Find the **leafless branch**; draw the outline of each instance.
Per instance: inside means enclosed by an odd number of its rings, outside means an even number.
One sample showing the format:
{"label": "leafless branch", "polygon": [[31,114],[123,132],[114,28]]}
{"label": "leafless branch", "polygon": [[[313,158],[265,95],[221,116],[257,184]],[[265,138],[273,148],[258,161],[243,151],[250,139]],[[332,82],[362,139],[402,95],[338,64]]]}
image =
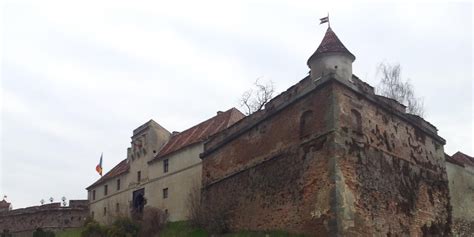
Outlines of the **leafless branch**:
{"label": "leafless branch", "polygon": [[275,91],[274,84],[271,80],[261,84],[258,78],[254,83],[255,88],[244,92],[240,99],[240,106],[246,110],[246,115],[249,115],[257,111],[264,109],[266,103],[268,103],[273,97]]}
{"label": "leafless branch", "polygon": [[380,81],[377,90],[378,94],[382,95],[395,100],[402,104],[407,105],[407,112],[413,114],[423,117],[424,111],[424,104],[422,98],[416,98],[413,87],[410,82],[409,79],[405,81],[401,78],[401,67],[398,63],[393,65],[385,63],[380,63],[377,68],[377,73],[380,77]]}

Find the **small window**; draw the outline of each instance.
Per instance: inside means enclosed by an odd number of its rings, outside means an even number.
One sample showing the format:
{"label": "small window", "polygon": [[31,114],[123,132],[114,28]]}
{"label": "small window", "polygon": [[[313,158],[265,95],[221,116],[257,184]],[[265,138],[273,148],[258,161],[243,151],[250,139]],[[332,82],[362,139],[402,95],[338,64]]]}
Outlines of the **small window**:
{"label": "small window", "polygon": [[304,138],[310,135],[315,131],[313,131],[314,123],[314,118],[313,113],[311,110],[307,110],[301,115],[300,120],[300,138]]}
{"label": "small window", "polygon": [[96,198],[96,190],[93,190],[92,193],[92,200],[95,200]]}
{"label": "small window", "polygon": [[169,216],[169,214],[168,209],[165,209],[165,215],[168,216]]}
{"label": "small window", "polygon": [[137,182],[140,182],[141,180],[141,171],[138,171],[137,174]]}
{"label": "small window", "polygon": [[168,188],[164,188],[166,189],[163,189],[163,199],[169,198],[168,197]]}
{"label": "small window", "polygon": [[105,206],[103,210],[103,215],[106,216],[107,214],[107,210]]}
{"label": "small window", "polygon": [[105,185],[104,188],[104,196],[108,195],[108,185]]}
{"label": "small window", "polygon": [[121,182],[120,179],[117,179],[117,191],[120,190],[121,186]]}
{"label": "small window", "polygon": [[163,160],[163,172],[166,173],[168,172],[169,168],[169,161],[170,160],[167,159]]}
{"label": "small window", "polygon": [[119,213],[120,211],[120,207],[119,203],[116,203],[116,213]]}
{"label": "small window", "polygon": [[91,213],[91,218],[94,219],[95,214],[93,210]]}
{"label": "small window", "polygon": [[362,135],[362,120],[361,115],[357,110],[353,109],[351,110],[352,118],[352,123],[353,131],[358,134],[361,135]]}

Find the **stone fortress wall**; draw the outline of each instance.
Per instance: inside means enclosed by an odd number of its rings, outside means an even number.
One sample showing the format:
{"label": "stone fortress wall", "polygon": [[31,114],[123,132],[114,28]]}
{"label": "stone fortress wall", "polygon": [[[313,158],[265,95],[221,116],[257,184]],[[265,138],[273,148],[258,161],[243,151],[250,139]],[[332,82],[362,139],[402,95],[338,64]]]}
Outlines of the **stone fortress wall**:
{"label": "stone fortress wall", "polygon": [[31,236],[33,231],[40,227],[45,230],[50,230],[55,231],[73,228],[82,227],[86,218],[89,216],[88,200],[69,200],[69,206],[62,207],[60,203],[54,203],[18,209],[0,213],[0,232],[7,230],[16,237]]}

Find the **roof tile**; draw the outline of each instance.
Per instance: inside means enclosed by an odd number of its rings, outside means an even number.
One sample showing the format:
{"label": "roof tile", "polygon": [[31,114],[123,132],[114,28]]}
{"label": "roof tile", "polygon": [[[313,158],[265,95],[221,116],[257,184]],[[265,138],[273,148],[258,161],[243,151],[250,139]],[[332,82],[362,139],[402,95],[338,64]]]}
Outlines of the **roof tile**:
{"label": "roof tile", "polygon": [[238,110],[233,108],[224,112],[220,112],[215,116],[205,121],[186,130],[171,137],[168,143],[167,142],[154,159],[155,160],[188,146],[205,140],[209,137],[226,128],[230,126],[244,117],[246,117]]}
{"label": "roof tile", "polygon": [[349,54],[355,61],[355,56],[347,49],[339,39],[337,36],[329,26],[322,41],[317,49],[313,54],[308,60],[307,65],[309,66],[310,61],[323,55],[327,53],[345,53]]}

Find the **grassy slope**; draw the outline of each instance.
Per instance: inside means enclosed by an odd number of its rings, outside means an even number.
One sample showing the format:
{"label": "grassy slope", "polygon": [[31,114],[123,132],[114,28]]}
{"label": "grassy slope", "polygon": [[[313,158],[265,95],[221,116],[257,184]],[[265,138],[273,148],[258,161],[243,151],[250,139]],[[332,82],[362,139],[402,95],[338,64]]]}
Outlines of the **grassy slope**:
{"label": "grassy slope", "polygon": [[[165,228],[160,232],[160,237],[207,237],[211,236],[205,231],[201,229],[197,229],[192,227],[186,222],[172,222],[167,224]],[[222,235],[225,237],[301,237],[301,235],[291,235],[285,232],[280,231],[262,232],[258,232],[242,231],[237,233],[233,233]],[[73,229],[65,231],[56,233],[56,237],[80,237],[82,229]]]}
{"label": "grassy slope", "polygon": [[81,234],[82,228],[78,228],[80,229],[72,229],[60,232],[57,232],[55,236],[58,237],[81,237]]}
{"label": "grassy slope", "polygon": [[[173,222],[167,224],[165,228],[160,234],[160,237],[206,237],[211,236],[207,232],[203,230],[190,227],[187,222]],[[242,231],[237,233],[233,233],[222,235],[228,237],[297,237],[302,235],[291,235],[285,232],[281,231],[261,232]]]}

